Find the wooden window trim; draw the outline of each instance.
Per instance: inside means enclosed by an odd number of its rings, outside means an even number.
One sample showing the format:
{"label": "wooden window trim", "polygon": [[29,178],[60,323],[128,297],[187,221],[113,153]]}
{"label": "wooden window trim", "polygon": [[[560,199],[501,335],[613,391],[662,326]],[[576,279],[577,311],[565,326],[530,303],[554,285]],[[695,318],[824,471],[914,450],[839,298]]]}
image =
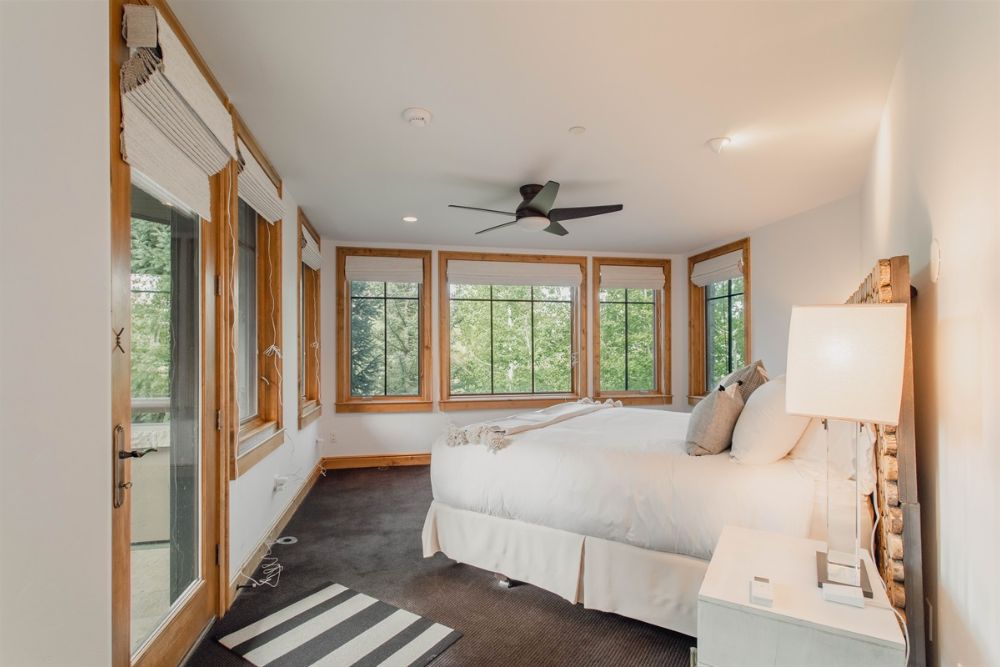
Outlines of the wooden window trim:
{"label": "wooden window trim", "polygon": [[267,157],[254,136],[246,125],[236,108],[231,103],[228,105],[233,121],[234,129],[236,137],[243,141],[265,173],[278,190],[279,196],[282,192],[282,180],[279,174]]}
{"label": "wooden window trim", "polygon": [[751,341],[751,265],[750,238],[745,238],[697,254],[688,258],[689,321],[689,386],[688,401],[691,406],[697,404],[707,393],[705,329],[706,325],[705,298],[705,288],[696,286],[690,279],[696,263],[738,250],[742,251],[744,267],[744,327],[746,358],[752,360]]}
{"label": "wooden window trim", "polygon": [[[282,352],[282,313],[281,242],[282,220],[270,223],[257,213],[257,336],[258,410],[255,418],[240,423],[236,441],[236,459],[232,479],[241,476],[283,443],[283,402],[281,391],[284,363],[281,355],[267,356],[264,351],[274,346]],[[234,390],[232,405],[234,413],[239,414]],[[264,431],[270,434],[260,442],[254,442]]]}
{"label": "wooden window trim", "polygon": [[[304,242],[304,233],[308,232],[316,241],[319,247],[321,243],[320,236],[300,208],[298,212],[297,276],[298,290],[297,306],[298,310],[297,324],[299,351],[306,349],[305,366],[299,368],[299,386],[305,390],[299,394],[298,424],[299,430],[322,416],[322,406],[320,402],[321,334],[320,307],[321,302],[320,295],[321,271],[304,266],[302,262],[302,250]],[[303,332],[303,321],[310,321],[314,326],[306,326]]]}
{"label": "wooden window trim", "polygon": [[[623,258],[619,257],[593,257],[592,300],[593,308],[592,351],[593,385],[595,399],[613,398],[627,405],[663,405],[672,403],[671,382],[671,260],[667,259]],[[664,288],[655,294],[654,308],[656,328],[657,356],[655,364],[656,388],[652,391],[614,391],[602,392],[600,385],[600,281],[601,269],[603,265],[623,266],[660,267],[664,276]]]}
{"label": "wooden window trim", "polygon": [[[423,412],[432,410],[431,370],[432,358],[431,306],[432,296],[431,266],[432,252],[422,250],[351,247],[338,247],[336,251],[336,371],[337,385],[335,411],[351,413],[358,412]],[[346,259],[350,256],[413,258],[421,259],[423,267],[423,280],[420,303],[420,393],[414,396],[355,397],[350,394],[350,340],[349,313],[350,303],[346,280]]]}
{"label": "wooden window trim", "polygon": [[[588,338],[587,297],[588,261],[586,256],[574,256],[512,253],[452,252],[440,251],[438,255],[438,294],[440,391],[439,406],[442,411],[545,407],[563,402],[576,400],[587,395],[587,348]],[[572,391],[564,394],[536,394],[514,395],[452,396],[450,392],[450,295],[447,277],[447,264],[453,260],[512,262],[579,265],[581,271],[581,284],[576,290],[577,300],[573,308],[573,321],[580,324],[572,329],[573,344],[577,362],[573,370]]]}

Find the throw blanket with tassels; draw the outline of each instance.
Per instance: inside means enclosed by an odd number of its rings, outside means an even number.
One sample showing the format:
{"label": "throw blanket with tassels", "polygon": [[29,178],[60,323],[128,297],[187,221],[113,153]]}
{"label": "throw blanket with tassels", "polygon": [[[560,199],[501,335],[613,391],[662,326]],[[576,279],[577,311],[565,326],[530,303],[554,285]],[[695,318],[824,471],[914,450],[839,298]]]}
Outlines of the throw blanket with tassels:
{"label": "throw blanket with tassels", "polygon": [[495,421],[478,423],[463,427],[450,423],[448,428],[447,441],[448,446],[458,446],[470,444],[483,444],[491,451],[496,451],[508,445],[512,436],[523,432],[542,428],[603,409],[623,406],[621,402],[609,399],[601,404],[589,398],[583,398],[576,402],[559,404],[544,409],[520,414]]}

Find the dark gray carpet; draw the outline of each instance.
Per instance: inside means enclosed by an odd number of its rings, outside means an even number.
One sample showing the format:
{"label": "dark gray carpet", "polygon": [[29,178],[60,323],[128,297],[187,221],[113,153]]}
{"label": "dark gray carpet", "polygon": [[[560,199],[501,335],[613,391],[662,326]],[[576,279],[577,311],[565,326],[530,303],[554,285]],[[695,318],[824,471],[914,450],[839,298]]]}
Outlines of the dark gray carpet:
{"label": "dark gray carpet", "polygon": [[428,466],[400,468],[332,471],[319,481],[283,533],[299,538],[297,545],[275,545],[273,552],[285,567],[278,587],[243,591],[228,614],[218,622],[191,657],[188,665],[249,665],[210,638],[233,631],[297,599],[325,581],[334,581],[458,630],[465,635],[439,657],[432,666],[523,666],[588,665],[687,667],[693,638],[612,614],[583,609],[541,589],[523,584],[507,590],[496,583],[493,574],[451,561],[439,554],[429,559],[422,558],[420,538],[424,517],[432,498]]}

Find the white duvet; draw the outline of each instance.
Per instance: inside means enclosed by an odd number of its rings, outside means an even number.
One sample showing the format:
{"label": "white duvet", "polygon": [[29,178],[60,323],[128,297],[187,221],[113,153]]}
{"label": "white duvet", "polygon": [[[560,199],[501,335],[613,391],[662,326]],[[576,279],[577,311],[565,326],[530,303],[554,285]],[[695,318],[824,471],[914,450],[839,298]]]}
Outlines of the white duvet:
{"label": "white duvet", "polygon": [[442,437],[433,446],[431,471],[434,499],[452,507],[652,549],[709,559],[724,526],[730,524],[808,537],[813,507],[814,482],[798,470],[790,458],[769,465],[744,465],[731,460],[728,451],[716,456],[688,457],[684,445],[689,414],[645,409],[616,408],[599,411],[511,437],[509,446],[493,453],[481,445],[448,446]]}

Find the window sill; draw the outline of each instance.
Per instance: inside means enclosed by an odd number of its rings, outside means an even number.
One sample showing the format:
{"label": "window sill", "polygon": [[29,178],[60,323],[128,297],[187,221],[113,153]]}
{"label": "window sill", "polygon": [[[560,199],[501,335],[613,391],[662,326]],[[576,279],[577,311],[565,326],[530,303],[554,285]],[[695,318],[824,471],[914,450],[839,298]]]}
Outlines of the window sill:
{"label": "window sill", "polygon": [[418,412],[430,412],[433,408],[433,401],[418,399],[416,400],[378,400],[339,402],[334,405],[337,413],[381,413]]}
{"label": "window sill", "polygon": [[452,398],[441,400],[439,406],[442,411],[467,410],[514,409],[527,408],[541,408],[567,402],[579,400],[579,396],[572,394],[565,394],[542,397],[536,396],[519,397],[515,396],[498,396],[467,398]]}
{"label": "window sill", "polygon": [[235,476],[240,477],[284,443],[284,429],[278,429],[276,421],[265,422],[259,421],[241,430],[236,466],[237,471]]}
{"label": "window sill", "polygon": [[667,405],[673,403],[673,396],[668,394],[632,393],[613,393],[595,394],[595,401],[603,402],[608,399],[619,401],[626,406]]}
{"label": "window sill", "polygon": [[298,425],[300,430],[320,417],[322,413],[322,407],[318,400],[313,399],[308,401],[300,402],[299,408]]}
{"label": "window sill", "polygon": [[697,405],[706,395],[688,395],[688,402],[690,406]]}

